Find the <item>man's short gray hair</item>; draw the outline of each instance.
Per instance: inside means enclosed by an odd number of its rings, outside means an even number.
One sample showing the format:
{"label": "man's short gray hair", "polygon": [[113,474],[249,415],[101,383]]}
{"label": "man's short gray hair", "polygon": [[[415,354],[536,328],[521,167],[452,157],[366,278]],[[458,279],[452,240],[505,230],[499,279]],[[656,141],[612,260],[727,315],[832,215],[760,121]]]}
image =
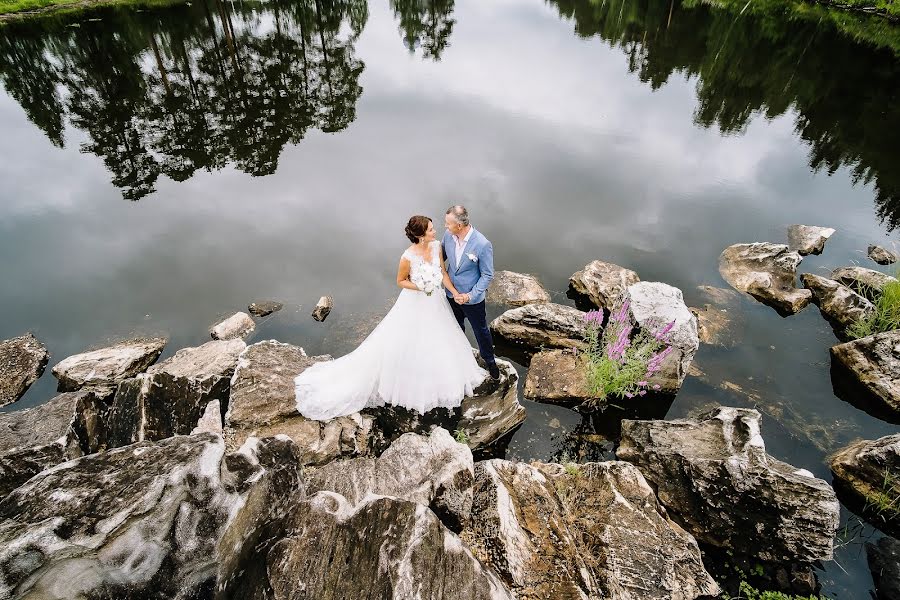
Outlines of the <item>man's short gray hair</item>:
{"label": "man's short gray hair", "polygon": [[460,224],[464,226],[468,226],[470,224],[468,212],[464,205],[454,205],[447,209],[446,214],[448,215],[452,215],[454,219]]}

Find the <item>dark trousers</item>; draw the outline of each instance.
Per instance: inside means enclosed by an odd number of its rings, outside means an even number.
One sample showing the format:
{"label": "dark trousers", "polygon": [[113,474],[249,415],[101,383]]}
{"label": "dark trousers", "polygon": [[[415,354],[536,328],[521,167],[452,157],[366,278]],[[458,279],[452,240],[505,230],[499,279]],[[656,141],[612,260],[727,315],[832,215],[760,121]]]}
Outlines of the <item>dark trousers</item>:
{"label": "dark trousers", "polygon": [[488,327],[485,301],[472,305],[459,305],[451,298],[447,299],[459,324],[463,331],[465,331],[465,326],[464,322],[467,318],[472,326],[479,350],[481,356],[489,367],[496,364],[495,359],[492,336]]}

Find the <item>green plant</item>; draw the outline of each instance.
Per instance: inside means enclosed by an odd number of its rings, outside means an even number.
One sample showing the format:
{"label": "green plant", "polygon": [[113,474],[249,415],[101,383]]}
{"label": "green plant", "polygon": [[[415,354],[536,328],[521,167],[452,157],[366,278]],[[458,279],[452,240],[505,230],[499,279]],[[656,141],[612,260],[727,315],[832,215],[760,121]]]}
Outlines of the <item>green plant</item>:
{"label": "green plant", "polygon": [[745,581],[740,582],[738,597],[733,597],[723,594],[723,598],[727,600],[825,600],[820,596],[798,596],[776,591],[761,591],[755,588]]}
{"label": "green plant", "polygon": [[456,429],[454,432],[454,437],[457,442],[463,444],[468,445],[469,441],[469,437],[466,431],[461,429]]}
{"label": "green plant", "polygon": [[869,510],[880,516],[887,518],[892,518],[900,516],[900,478],[892,473],[887,469],[885,469],[880,489],[876,490],[872,493],[866,496],[866,501],[864,506],[864,510]]}
{"label": "green plant", "polygon": [[874,298],[874,309],[865,317],[856,321],[846,330],[849,336],[855,339],[900,328],[900,281],[890,281],[882,289],[871,294]]}
{"label": "green plant", "polygon": [[568,462],[564,464],[564,469],[567,474],[573,476],[580,476],[581,472],[580,467],[577,463],[572,462]]}

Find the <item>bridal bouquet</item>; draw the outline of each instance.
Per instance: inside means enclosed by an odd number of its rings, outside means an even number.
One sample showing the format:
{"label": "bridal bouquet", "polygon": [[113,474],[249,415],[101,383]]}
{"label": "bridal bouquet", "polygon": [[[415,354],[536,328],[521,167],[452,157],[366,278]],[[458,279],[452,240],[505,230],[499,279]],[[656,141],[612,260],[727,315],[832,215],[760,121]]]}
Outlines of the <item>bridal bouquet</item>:
{"label": "bridal bouquet", "polygon": [[411,280],[419,289],[429,296],[437,289],[439,289],[442,283],[442,272],[437,269],[421,268],[412,276]]}

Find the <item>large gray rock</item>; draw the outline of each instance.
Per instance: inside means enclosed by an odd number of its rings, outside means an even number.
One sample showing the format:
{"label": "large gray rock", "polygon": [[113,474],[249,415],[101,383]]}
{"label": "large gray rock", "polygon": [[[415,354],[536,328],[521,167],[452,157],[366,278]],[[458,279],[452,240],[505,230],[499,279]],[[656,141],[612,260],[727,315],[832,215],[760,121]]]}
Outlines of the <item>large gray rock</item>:
{"label": "large gray rock", "polygon": [[621,442],[616,455],[636,465],[657,489],[658,498],[675,520],[700,541],[763,562],[809,562],[832,559],[834,535],[839,523],[839,504],[832,487],[809,473],[777,460],[766,453],[759,426],[760,414],[755,410],[722,407],[697,420],[657,421],[623,421]]}
{"label": "large gray rock", "polygon": [[900,506],[897,501],[900,496],[900,433],[873,440],[859,440],[841,449],[829,458],[830,466],[835,478],[835,486],[842,498],[856,508],[861,507],[860,513],[873,523],[876,527],[900,534]]}
{"label": "large gray rock", "polygon": [[361,503],[354,506],[341,496],[330,492],[320,492],[292,511],[285,526],[286,537],[276,543],[266,556],[266,572],[272,600],[289,600],[300,598],[362,600],[394,600],[457,598],[471,600],[513,600],[513,596],[492,572],[484,568],[454,533],[445,527],[432,512],[422,505],[396,498],[371,496]]}
{"label": "large gray rock", "polygon": [[239,338],[243,338],[255,329],[255,323],[249,315],[243,312],[237,312],[226,319],[215,325],[210,330],[210,336],[215,340],[227,340]]}
{"label": "large gray rock", "polygon": [[496,362],[501,374],[499,382],[495,384],[489,381],[475,390],[473,396],[464,398],[461,405],[461,415],[453,430],[464,432],[467,445],[475,452],[488,451],[503,444],[524,421],[526,417],[526,410],[519,400],[518,383],[519,376],[511,362],[498,358]]}
{"label": "large gray rock", "polygon": [[874,335],[833,346],[830,350],[832,361],[832,377],[839,395],[858,405],[865,410],[894,421],[900,418],[900,329]]}
{"label": "large gray rock", "polygon": [[85,386],[100,387],[114,387],[124,380],[132,377],[145,370],[156,361],[166,344],[166,340],[162,338],[124,340],[111,346],[71,356],[58,363],[52,370],[54,376],[59,380],[58,387],[59,391],[75,391]]}
{"label": "large gray rock", "polygon": [[330,357],[308,357],[303,349],[289,344],[269,340],[248,346],[241,354],[231,382],[229,405],[225,416],[227,441],[230,449],[239,447],[250,437],[265,437],[280,434],[288,435],[299,446],[303,464],[324,464],[339,457],[351,457],[368,454],[372,420],[357,413],[323,422],[306,419],[297,410],[293,378],[317,361],[330,360]]}
{"label": "large gray rock", "polygon": [[528,274],[523,274],[510,271],[501,270],[496,271],[487,292],[487,302],[493,304],[516,306],[538,303],[547,303],[551,301],[550,295],[535,276]]}
{"label": "large gray rock", "polygon": [[788,245],[791,250],[796,251],[803,256],[811,254],[821,254],[827,241],[837,230],[825,227],[801,225],[790,225],[787,231]]}
{"label": "large gray rock", "polygon": [[0,406],[7,405],[20,399],[34,382],[42,375],[49,360],[49,355],[45,347],[30,332],[21,336],[0,342]]}
{"label": "large gray rock", "polygon": [[869,245],[867,251],[868,257],[877,263],[883,265],[887,265],[895,263],[898,259],[897,253],[877,245]]}
{"label": "large gray rock", "polygon": [[831,274],[831,278],[849,287],[854,291],[870,300],[876,300],[885,284],[898,281],[897,279],[891,276],[872,269],[854,266],[836,268]]}
{"label": "large gray rock", "polygon": [[765,242],[746,244],[736,244],[725,249],[719,257],[719,272],[728,284],[739,291],[746,292],[758,300],[774,308],[782,315],[790,315],[798,312],[807,306],[812,296],[810,290],[796,288],[795,284],[797,267],[802,260],[801,255],[784,245]]}
{"label": "large gray rock", "polygon": [[562,405],[571,408],[577,408],[592,397],[586,374],[586,366],[583,361],[583,356],[568,350],[545,350],[533,356],[526,378],[523,394],[529,400],[545,403]]}
{"label": "large gray rock", "polygon": [[806,288],[812,291],[813,300],[827,320],[833,324],[837,333],[842,337],[846,335],[846,330],[858,321],[866,319],[875,308],[871,302],[848,287],[834,280],[809,273],[801,274],[801,281]]}
{"label": "large gray rock", "polygon": [[491,322],[490,328],[497,341],[519,347],[529,352],[535,352],[545,348],[561,348],[584,347],[582,336],[584,331],[583,312],[568,306],[551,303],[532,304],[506,311]]}
{"label": "large gray rock", "polygon": [[[56,599],[91,597],[144,597],[193,598],[216,577],[218,542],[252,485],[264,471],[259,457],[254,457],[255,467],[232,473],[223,462],[225,447],[221,437],[210,434],[193,436],[179,436],[156,443],[145,442],[63,463],[34,477],[0,501],[0,597]],[[273,439],[267,447],[276,446],[284,469],[297,463],[285,443]]]}
{"label": "large gray rock", "polygon": [[208,404],[214,400],[227,405],[231,380],[240,354],[247,346],[241,339],[209,341],[198,347],[186,348],[134,378],[119,384],[108,418],[108,447],[118,447],[146,440],[158,440],[175,435],[189,434],[196,427]]}
{"label": "large gray rock", "polygon": [[557,598],[686,599],[718,594],[719,588],[704,568],[695,539],[668,518],[645,479],[633,465],[621,462],[590,463],[581,465],[527,464],[496,460],[477,463],[472,521],[461,535],[482,562],[497,571],[519,599]]}
{"label": "large gray rock", "polygon": [[359,504],[370,494],[396,497],[430,507],[449,528],[457,530],[469,519],[472,503],[472,486],[474,475],[473,455],[467,446],[456,442],[444,428],[435,428],[428,437],[410,433],[402,435],[378,458],[359,458],[333,462],[313,471],[307,480],[306,491],[311,495],[321,491],[331,491],[344,496],[351,505]]}
{"label": "large gray rock", "polygon": [[867,560],[875,586],[877,600],[897,600],[900,596],[900,541],[891,537],[882,537],[875,543],[866,543]]}
{"label": "large gray rock", "polygon": [[569,286],[569,296],[584,305],[609,311],[627,287],[641,280],[634,271],[613,264],[597,260],[591,262],[581,270],[576,272],[570,277]]}

